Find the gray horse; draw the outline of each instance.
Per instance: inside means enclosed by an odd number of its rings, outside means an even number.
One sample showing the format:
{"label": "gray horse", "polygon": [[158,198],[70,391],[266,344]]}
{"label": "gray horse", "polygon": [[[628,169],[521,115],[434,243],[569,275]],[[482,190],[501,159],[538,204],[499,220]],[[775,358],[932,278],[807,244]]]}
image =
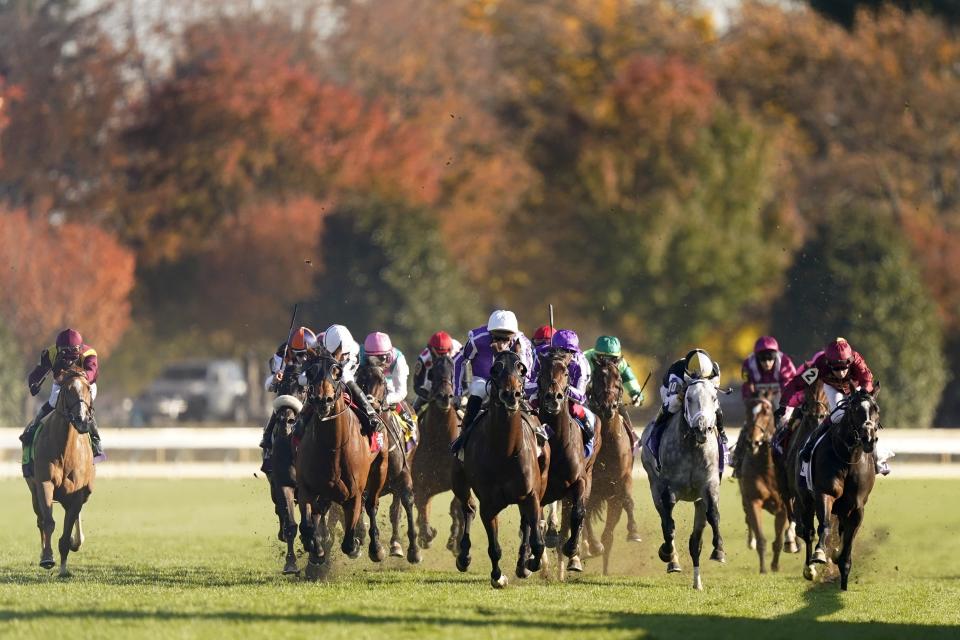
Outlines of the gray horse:
{"label": "gray horse", "polygon": [[714,550],[709,558],[722,563],[726,561],[719,529],[719,447],[716,422],[718,404],[718,390],[713,380],[695,379],[688,382],[684,395],[684,410],[671,418],[667,424],[660,441],[660,467],[646,444],[651,430],[650,424],[644,431],[641,459],[648,476],[655,507],[660,515],[664,541],[659,550],[659,556],[667,565],[668,574],[681,571],[674,544],[675,528],[672,512],[677,501],[695,502],[695,518],[692,533],[689,540],[689,550],[694,566],[693,588],[702,590],[700,571],[700,556],[702,545],[702,534],[707,521],[712,526]]}

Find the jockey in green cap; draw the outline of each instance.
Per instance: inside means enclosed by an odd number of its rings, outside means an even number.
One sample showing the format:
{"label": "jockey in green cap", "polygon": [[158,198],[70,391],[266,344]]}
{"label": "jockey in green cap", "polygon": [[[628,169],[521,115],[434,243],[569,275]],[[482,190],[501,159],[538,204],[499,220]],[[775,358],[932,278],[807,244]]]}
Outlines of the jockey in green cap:
{"label": "jockey in green cap", "polygon": [[[594,348],[583,352],[593,373],[597,364],[603,360],[608,360],[614,362],[618,368],[623,386],[624,392],[629,396],[631,405],[638,407],[642,405],[644,398],[641,387],[631,368],[622,355],[620,340],[613,336],[600,336],[596,341]],[[633,429],[626,407],[622,405],[619,410],[622,417],[633,447],[635,448],[637,436]]]}

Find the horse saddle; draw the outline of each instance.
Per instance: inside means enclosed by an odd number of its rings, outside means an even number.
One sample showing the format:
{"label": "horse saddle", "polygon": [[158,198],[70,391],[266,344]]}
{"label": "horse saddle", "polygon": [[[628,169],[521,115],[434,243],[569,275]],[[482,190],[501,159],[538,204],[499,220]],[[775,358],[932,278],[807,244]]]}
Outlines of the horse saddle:
{"label": "horse saddle", "polygon": [[810,462],[805,462],[800,459],[800,475],[806,488],[810,493],[814,493],[813,478],[813,459],[814,461],[816,451],[822,441],[829,435],[829,430],[820,436],[813,445],[810,455]]}

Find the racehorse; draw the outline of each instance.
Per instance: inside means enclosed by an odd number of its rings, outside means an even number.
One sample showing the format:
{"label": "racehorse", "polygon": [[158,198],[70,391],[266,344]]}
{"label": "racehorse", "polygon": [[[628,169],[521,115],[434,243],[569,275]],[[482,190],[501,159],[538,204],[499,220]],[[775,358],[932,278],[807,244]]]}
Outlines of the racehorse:
{"label": "racehorse", "polygon": [[[326,515],[332,503],[341,504],[344,516],[344,537],[340,549],[352,559],[360,554],[360,542],[356,534],[361,515],[361,507],[365,507],[370,523],[369,558],[377,563],[384,559],[384,550],[380,542],[376,518],[380,495],[387,476],[388,458],[385,446],[371,446],[371,441],[361,433],[359,419],[347,403],[341,365],[330,354],[322,353],[310,366],[309,378],[314,381],[309,385],[307,405],[304,410],[304,431],[296,462],[297,493],[301,514],[300,532],[304,548],[310,553],[306,573],[307,579],[316,579],[326,558],[323,542],[328,538]],[[313,508],[312,517],[306,517],[307,504]]]}
{"label": "racehorse", "polygon": [[779,570],[779,560],[785,537],[789,530],[787,510],[778,485],[774,468],[771,441],[775,426],[774,411],[771,401],[762,395],[751,401],[748,406],[746,430],[748,438],[740,445],[749,447],[741,462],[738,481],[747,524],[759,558],[760,573],[766,573],[765,553],[766,543],[762,528],[762,515],[764,508],[775,516],[775,539],[772,546],[773,554],[771,569],[775,572]]}
{"label": "racehorse", "polygon": [[[274,421],[271,451],[272,469],[268,475],[271,491],[271,496],[280,525],[278,538],[288,545],[283,574],[299,574],[294,547],[297,531],[295,490],[296,482],[295,446],[293,440],[293,427],[303,407],[305,392],[296,385],[296,374],[290,369],[282,382],[292,381],[279,387],[280,393],[273,402],[274,412],[270,419]],[[308,518],[311,510],[307,504]]]}
{"label": "racehorse", "polygon": [[498,515],[508,505],[517,504],[521,513],[521,541],[515,575],[523,579],[540,569],[545,547],[540,530],[541,502],[546,485],[546,472],[549,465],[549,444],[544,443],[543,454],[538,458],[537,443],[529,417],[524,411],[524,386],[527,370],[517,354],[504,350],[496,355],[488,384],[490,398],[487,411],[478,415],[470,436],[463,446],[463,462],[455,465],[452,476],[454,493],[460,502],[463,527],[456,563],[459,572],[467,571],[471,561],[470,527],[476,510],[470,489],[478,496],[481,518],[488,537],[488,554],[492,563],[491,584],[494,588],[505,588],[508,579],[501,572],[499,564],[502,554],[498,539]]}
{"label": "racehorse", "polygon": [[390,546],[390,555],[396,557],[404,557],[400,533],[400,510],[402,506],[406,513],[408,542],[407,561],[414,564],[422,561],[416,538],[417,533],[414,520],[414,498],[411,465],[417,445],[406,452],[406,443],[397,413],[385,403],[387,392],[387,383],[382,368],[368,362],[360,366],[356,375],[357,384],[367,395],[372,405],[379,413],[387,432],[388,471],[385,491],[393,496],[389,513],[392,531]]}
{"label": "racehorse", "polygon": [[[648,475],[653,501],[661,519],[664,542],[659,549],[659,556],[667,565],[668,574],[681,571],[674,544],[675,524],[671,513],[678,500],[694,502],[695,514],[693,529],[689,541],[689,551],[694,567],[693,587],[701,591],[700,559],[703,529],[708,522],[713,530],[713,551],[709,559],[724,563],[725,557],[720,529],[719,496],[719,459],[720,453],[716,423],[718,400],[716,383],[706,379],[692,379],[687,385],[683,395],[683,410],[670,418],[661,437],[659,470],[654,455],[644,443],[641,460]],[[643,442],[647,443],[653,423],[644,430]]]}
{"label": "racehorse", "polygon": [[[586,503],[590,495],[593,465],[596,453],[588,459],[585,457],[583,432],[570,414],[567,395],[570,383],[568,367],[571,356],[558,351],[547,351],[539,356],[538,395],[539,410],[538,414],[542,423],[549,427],[550,462],[547,477],[547,484],[542,503],[552,503],[558,500],[563,500],[563,507],[561,532],[570,532],[570,536],[562,548],[562,553],[569,558],[567,570],[581,572],[583,568],[579,554],[580,542],[586,511]],[[595,433],[595,447],[600,448],[601,433]]]}
{"label": "racehorse", "polygon": [[[609,574],[609,563],[615,529],[624,510],[627,517],[627,541],[641,541],[634,515],[634,501],[632,495],[632,472],[634,461],[634,454],[630,438],[626,432],[627,427],[619,411],[622,402],[623,390],[619,369],[611,362],[597,364],[588,391],[588,405],[601,421],[599,431],[604,446],[594,454],[595,462],[592,473],[593,479],[591,492],[587,507],[586,533],[588,549],[595,554],[603,554],[603,575]],[[601,508],[605,502],[606,506],[605,526],[599,542],[593,532],[593,523],[603,518]]]}
{"label": "racehorse", "polygon": [[84,435],[88,433],[93,410],[91,389],[83,369],[75,366],[58,373],[57,380],[61,388],[54,410],[36,435],[33,444],[34,476],[25,480],[30,490],[41,541],[40,566],[49,570],[55,565],[51,543],[55,525],[53,514],[53,501],[59,502],[65,510],[62,534],[58,542],[60,557],[60,577],[68,577],[67,559],[70,551],[78,551],[84,539],[80,512],[92,492],[95,473],[91,443]]}
{"label": "racehorse", "polygon": [[[431,497],[451,489],[451,477],[454,459],[450,452],[450,446],[459,433],[460,420],[454,401],[454,362],[449,356],[444,355],[434,361],[426,376],[431,383],[427,405],[422,411],[419,421],[420,441],[412,470],[413,490],[418,516],[417,526],[419,543],[422,548],[428,548],[438,532],[429,523]],[[451,531],[447,547],[453,551],[455,543],[454,533],[458,526],[460,510],[455,498],[451,504]]]}
{"label": "racehorse", "polygon": [[[795,504],[797,493],[797,485],[794,470],[798,468],[798,462],[800,451],[809,436],[826,416],[828,405],[822,381],[818,380],[814,385],[807,387],[804,401],[798,412],[800,417],[794,419],[795,425],[792,435],[788,432],[786,436],[789,440],[785,447],[781,441],[783,455],[774,455],[774,462],[778,486],[785,504],[792,531],[797,521]],[[788,537],[786,552],[797,553],[799,549],[795,539],[792,543]]]}
{"label": "racehorse", "polygon": [[[835,412],[844,411],[839,423],[833,425],[813,452],[810,469],[812,491],[808,489],[798,466],[795,476],[799,487],[797,496],[798,532],[806,542],[805,578],[812,581],[816,574],[815,564],[827,563],[825,548],[832,529],[832,515],[837,518],[840,548],[833,559],[840,569],[841,590],[847,590],[852,563],[853,542],[862,523],[866,503],[875,483],[876,471],[875,450],[878,430],[882,428],[879,419],[879,408],[876,401],[879,385],[873,394],[860,389],[839,402]],[[817,548],[812,548],[814,512],[819,522]]]}

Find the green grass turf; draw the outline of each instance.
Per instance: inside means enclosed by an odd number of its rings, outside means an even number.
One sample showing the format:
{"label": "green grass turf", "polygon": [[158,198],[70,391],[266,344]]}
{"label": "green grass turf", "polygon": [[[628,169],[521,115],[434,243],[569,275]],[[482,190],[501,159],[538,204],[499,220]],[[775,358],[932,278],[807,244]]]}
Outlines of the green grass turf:
{"label": "green grass turf", "polygon": [[282,553],[264,479],[189,481],[102,480],[84,511],[86,540],[81,552],[71,555],[72,578],[62,580],[38,567],[39,545],[27,491],[22,481],[0,481],[0,504],[4,504],[0,541],[0,637],[241,637],[252,638],[557,637],[755,638],[960,638],[960,481],[881,479],[872,497],[856,553],[849,593],[841,593],[836,584],[811,584],[802,579],[799,556],[784,556],[780,574],[758,575],[755,553],[746,549],[742,511],[736,485],[723,482],[722,525],[728,556],[726,566],[708,561],[709,537],[704,541],[704,593],[691,590],[690,560],[685,551],[693,507],[685,503],[677,509],[683,574],[667,575],[656,555],[659,529],[645,481],[636,483],[643,543],[624,543],[623,523],[615,543],[615,575],[602,577],[597,559],[588,561],[585,573],[564,583],[536,575],[523,582],[512,576],[516,555],[516,508],[500,524],[508,589],[495,592],[489,585],[485,534],[477,522],[471,571],[460,575],[443,545],[446,535],[446,496],[433,504],[441,535],[417,568],[392,558],[377,566],[367,559],[345,560],[338,551],[330,576],[316,584],[281,576]]}

